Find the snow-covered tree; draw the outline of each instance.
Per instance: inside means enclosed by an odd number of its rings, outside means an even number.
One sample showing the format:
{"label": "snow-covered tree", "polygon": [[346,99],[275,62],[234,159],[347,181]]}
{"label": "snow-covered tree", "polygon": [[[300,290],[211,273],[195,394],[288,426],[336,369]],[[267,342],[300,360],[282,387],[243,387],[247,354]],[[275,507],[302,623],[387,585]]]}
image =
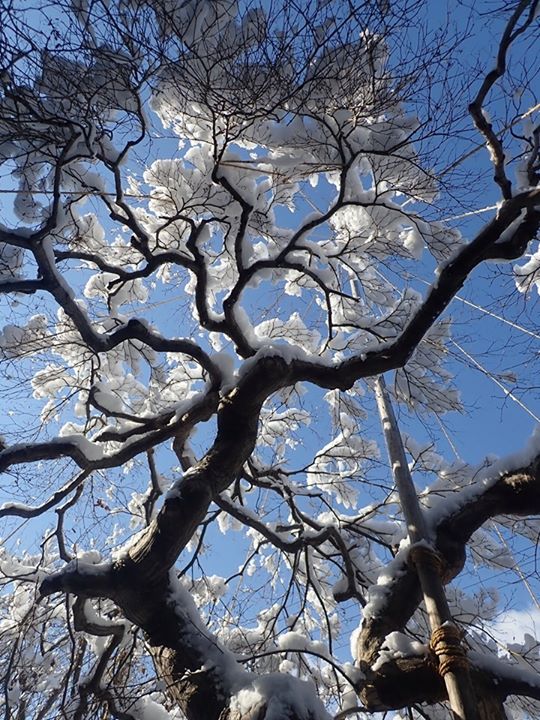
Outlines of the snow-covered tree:
{"label": "snow-covered tree", "polygon": [[534,361],[538,353],[533,311],[540,279],[540,126],[537,122],[539,0],[475,4],[369,0],[54,0],[0,2],[0,274],[1,518],[0,661],[4,718],[118,718],[122,720],[316,720],[351,717],[448,717],[443,671],[430,640],[415,562],[382,439],[373,385],[384,372],[401,421],[408,462],[417,485],[428,534],[422,547],[436,560],[456,625],[461,628],[480,718],[532,717],[540,694],[539,641],[531,635],[502,648],[492,628],[506,598],[490,583],[470,589],[462,576],[495,567],[502,582],[519,569],[520,553],[534,548],[540,528],[540,434],[521,438],[522,451],[504,459],[479,431],[476,466],[464,461],[450,431],[458,412],[474,413],[459,375],[466,365],[483,374],[536,421]]}

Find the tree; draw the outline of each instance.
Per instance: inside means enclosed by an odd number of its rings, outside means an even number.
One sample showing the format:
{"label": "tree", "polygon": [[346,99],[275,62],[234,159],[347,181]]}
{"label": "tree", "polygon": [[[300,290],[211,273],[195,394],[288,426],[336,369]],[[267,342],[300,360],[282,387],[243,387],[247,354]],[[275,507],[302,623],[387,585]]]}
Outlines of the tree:
{"label": "tree", "polygon": [[[0,292],[6,319],[0,338],[4,439],[0,453],[6,527],[2,550],[2,699],[5,718],[72,718],[270,720],[357,716],[403,708],[408,717],[446,717],[444,685],[429,642],[416,568],[384,455],[372,392],[374,379],[392,370],[391,394],[405,428],[404,441],[415,479],[420,482],[430,550],[447,584],[465,569],[467,546],[478,564],[512,565],[510,543],[535,543],[540,507],[540,451],[537,433],[519,455],[477,466],[445,458],[422,427],[461,409],[451,370],[462,335],[460,308],[480,304],[487,282],[478,270],[490,266],[495,305],[484,312],[517,329],[519,321],[502,317],[505,299],[535,290],[540,262],[535,240],[540,222],[538,98],[534,96],[538,0],[522,0],[482,17],[499,36],[493,57],[468,58],[478,16],[454,4],[455,25],[440,31],[432,9],[417,1],[235,3],[231,0],[78,0],[64,4],[2,3],[0,133],[3,215],[0,231]],[[488,629],[500,606],[489,593],[472,596],[458,583],[447,588],[455,618],[465,632],[473,684],[482,718],[529,711],[540,698],[538,643],[532,637],[501,658]],[[535,376],[522,347],[514,375],[494,376],[523,407]],[[418,281],[435,270],[437,278],[420,294]],[[518,326],[529,338],[538,336],[525,316]],[[461,234],[453,215],[474,216]],[[501,278],[511,278],[515,289],[504,294]],[[350,635],[354,664],[342,646]],[[464,348],[466,362],[482,364]],[[457,299],[465,285],[471,299]]]}

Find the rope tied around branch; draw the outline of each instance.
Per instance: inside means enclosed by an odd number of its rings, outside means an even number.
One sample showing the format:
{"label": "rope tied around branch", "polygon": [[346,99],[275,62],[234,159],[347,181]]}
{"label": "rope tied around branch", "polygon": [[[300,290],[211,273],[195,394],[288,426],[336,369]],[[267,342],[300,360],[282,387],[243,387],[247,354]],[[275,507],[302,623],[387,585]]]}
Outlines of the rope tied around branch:
{"label": "rope tied around branch", "polygon": [[436,550],[426,545],[420,544],[415,544],[410,547],[409,554],[409,563],[414,567],[424,564],[424,566],[429,565],[438,575],[444,582],[448,569],[447,563],[443,556]]}
{"label": "rope tied around branch", "polygon": [[430,641],[430,647],[437,657],[439,662],[438,667],[438,671],[441,676],[445,675],[449,672],[454,672],[460,670],[465,670],[469,667],[465,649],[462,644],[462,633],[454,624],[447,623],[434,630],[432,633]]}

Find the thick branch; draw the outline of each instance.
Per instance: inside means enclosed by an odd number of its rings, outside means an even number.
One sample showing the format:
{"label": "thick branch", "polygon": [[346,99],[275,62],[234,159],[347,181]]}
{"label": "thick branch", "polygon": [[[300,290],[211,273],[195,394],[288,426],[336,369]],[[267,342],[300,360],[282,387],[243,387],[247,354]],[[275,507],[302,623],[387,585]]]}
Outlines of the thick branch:
{"label": "thick branch", "polygon": [[[444,685],[431,655],[388,659],[375,671],[369,673],[366,684],[359,695],[370,711],[383,711],[409,706],[415,703],[426,703],[430,704],[446,701]],[[503,703],[509,696],[514,695],[540,700],[540,675],[531,671],[527,672],[520,666],[472,651],[468,655],[471,665],[471,674],[478,701],[479,716],[481,720],[507,720]]]}
{"label": "thick branch", "polygon": [[[447,699],[443,682],[436,665],[428,655],[387,660],[376,672],[370,674],[360,696],[361,700],[371,712],[391,710],[424,703],[431,704],[443,702]],[[499,685],[499,676],[472,665],[471,674],[477,698],[479,720],[506,720],[503,702],[508,693],[504,681]],[[530,698],[535,696],[529,693]]]}
{"label": "thick branch", "polygon": [[42,280],[14,279],[0,282],[0,293],[7,293],[14,292],[26,294],[32,294],[40,290],[46,289]]}
{"label": "thick branch", "polygon": [[253,450],[257,435],[260,408],[269,393],[269,386],[279,387],[281,378],[281,364],[267,357],[264,362],[256,364],[252,373],[246,373],[237,387],[222,400],[217,413],[217,434],[213,445],[204,457],[186,473],[167,495],[162,508],[138,542],[130,548],[124,563],[131,571],[142,575],[147,583],[162,577],[168,572],[204,517],[212,500],[235,480]]}

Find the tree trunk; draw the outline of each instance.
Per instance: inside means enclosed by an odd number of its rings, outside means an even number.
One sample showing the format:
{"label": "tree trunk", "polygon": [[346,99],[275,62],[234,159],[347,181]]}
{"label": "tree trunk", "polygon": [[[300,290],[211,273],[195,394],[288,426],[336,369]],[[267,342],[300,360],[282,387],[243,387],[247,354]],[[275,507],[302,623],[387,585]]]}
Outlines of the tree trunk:
{"label": "tree trunk", "polygon": [[481,694],[477,692],[478,712],[478,716],[479,720],[508,720],[503,703],[499,696],[493,693],[487,694]]}

